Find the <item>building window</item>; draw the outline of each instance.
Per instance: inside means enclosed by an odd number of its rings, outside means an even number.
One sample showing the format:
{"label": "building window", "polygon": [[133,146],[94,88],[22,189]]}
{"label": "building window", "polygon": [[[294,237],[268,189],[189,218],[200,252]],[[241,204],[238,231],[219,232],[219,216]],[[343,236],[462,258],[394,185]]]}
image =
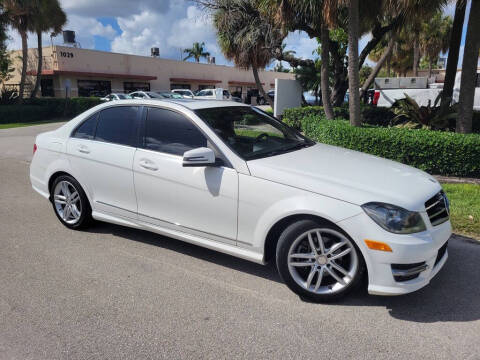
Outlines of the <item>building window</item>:
{"label": "building window", "polygon": [[171,90],[176,89],[191,89],[191,85],[189,84],[178,84],[172,83],[170,86],[170,88]]}
{"label": "building window", "polygon": [[208,89],[213,89],[216,87],[213,85],[199,85],[198,88],[199,90]]}
{"label": "building window", "polygon": [[136,91],[150,91],[150,83],[148,82],[125,82],[123,83],[124,87],[124,93],[128,93],[126,94]]}
{"label": "building window", "polygon": [[41,96],[44,97],[54,97],[54,90],[53,83],[53,79],[43,78],[41,80]]}
{"label": "building window", "polygon": [[102,80],[77,80],[78,88],[78,95],[81,97],[89,97],[93,96],[98,97],[103,97],[111,93],[111,82]]}

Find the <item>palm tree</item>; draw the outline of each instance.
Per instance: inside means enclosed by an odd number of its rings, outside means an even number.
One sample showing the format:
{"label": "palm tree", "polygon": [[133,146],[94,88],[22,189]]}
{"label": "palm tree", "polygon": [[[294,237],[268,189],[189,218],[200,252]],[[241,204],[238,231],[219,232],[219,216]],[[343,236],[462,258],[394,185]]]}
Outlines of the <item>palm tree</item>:
{"label": "palm tree", "polygon": [[464,21],[467,1],[465,0],[458,0],[456,5],[449,45],[449,52],[447,62],[444,84],[441,97],[441,105],[442,107],[450,104],[452,99],[454,83],[457,72],[458,59]]}
{"label": "palm tree", "polygon": [[21,103],[23,99],[26,77],[28,58],[28,53],[27,36],[28,31],[34,30],[33,26],[36,13],[36,0],[2,0],[3,9],[8,19],[9,24],[16,30],[18,31],[21,37],[22,45],[22,66],[18,102]]}
{"label": "palm tree", "polygon": [[480,0],[472,0],[471,5],[469,18],[462,66],[461,83],[459,99],[459,114],[456,125],[456,132],[465,133],[470,133],[472,129],[473,106],[477,76],[477,68],[480,44],[480,21],[477,20],[480,18]]}
{"label": "palm tree", "polygon": [[317,70],[321,67],[321,61],[317,59],[315,62],[315,67],[313,68],[309,66],[301,66],[297,67],[294,71],[296,80],[298,80],[304,90],[309,91],[313,91],[315,98],[317,104],[318,102],[319,89],[321,88],[321,72]]}
{"label": "palm tree", "polygon": [[349,87],[349,108],[350,124],[353,126],[361,126],[362,123],[360,109],[359,82],[359,55],[358,51],[359,29],[359,0],[349,0],[348,9],[348,65]]}
{"label": "palm tree", "polygon": [[187,55],[183,60],[185,61],[191,58],[194,58],[197,63],[199,63],[201,58],[208,58],[210,55],[210,53],[205,51],[205,43],[194,42],[192,48],[188,48],[183,50],[184,53],[187,53]]}
{"label": "palm tree", "polygon": [[333,108],[330,96],[329,72],[330,58],[330,41],[329,30],[326,24],[323,22],[321,29],[321,83],[322,103],[325,114],[327,119],[333,119],[334,115]]}
{"label": "palm tree", "polygon": [[36,79],[34,88],[31,94],[32,98],[36,97],[36,95],[40,86],[43,61],[42,46],[42,32],[52,31],[52,35],[59,34],[67,20],[65,12],[62,9],[58,0],[36,0],[36,3],[38,10],[34,25],[35,31],[37,35],[37,47],[38,51],[37,72]]}
{"label": "palm tree", "polygon": [[419,40],[420,48],[428,64],[429,76],[431,76],[432,66],[438,59],[440,52],[445,53],[448,49],[450,36],[452,29],[452,19],[448,16],[443,16],[440,11],[435,14],[427,21],[424,22],[421,27],[421,31],[419,35]]}
{"label": "palm tree", "polygon": [[225,2],[224,6],[216,9],[213,18],[214,25],[217,29],[218,41],[223,53],[227,59],[233,61],[237,67],[245,69],[251,68],[253,73],[257,88],[260,93],[269,103],[273,108],[273,103],[270,97],[266,93],[262,85],[258,74],[258,70],[266,67],[273,59],[271,44],[275,44],[275,48],[282,48],[282,43],[283,37],[278,28],[264,20],[256,7],[256,0],[236,0],[238,1]]}

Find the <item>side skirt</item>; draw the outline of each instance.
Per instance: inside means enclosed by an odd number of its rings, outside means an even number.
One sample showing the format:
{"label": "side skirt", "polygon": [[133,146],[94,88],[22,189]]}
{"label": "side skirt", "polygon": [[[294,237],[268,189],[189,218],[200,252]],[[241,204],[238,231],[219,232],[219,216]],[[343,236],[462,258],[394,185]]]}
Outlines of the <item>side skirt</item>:
{"label": "side skirt", "polygon": [[263,258],[263,254],[246,249],[212,240],[207,238],[198,236],[180,231],[162,227],[141,221],[135,221],[121,217],[111,215],[103,212],[93,211],[92,213],[92,217],[97,220],[115,224],[149,231],[172,238],[217,251],[240,258],[260,264],[264,264]]}

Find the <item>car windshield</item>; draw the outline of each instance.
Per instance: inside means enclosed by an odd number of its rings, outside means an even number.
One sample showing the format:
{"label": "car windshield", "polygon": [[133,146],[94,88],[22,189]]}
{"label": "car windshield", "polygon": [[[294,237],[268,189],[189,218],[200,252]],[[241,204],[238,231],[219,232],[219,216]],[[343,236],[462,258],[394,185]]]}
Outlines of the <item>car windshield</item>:
{"label": "car windshield", "polygon": [[220,138],[236,153],[245,160],[250,160],[272,156],[296,150],[313,145],[314,142],[304,137],[278,120],[255,108],[237,106],[239,107],[225,107],[200,109],[195,111],[198,116],[213,129]]}
{"label": "car windshield", "polygon": [[213,94],[213,91],[211,90],[202,90],[197,93],[197,96],[209,96]]}
{"label": "car windshield", "polygon": [[176,99],[183,98],[181,95],[171,92],[156,92],[160,95],[166,98],[172,98]]}
{"label": "car windshield", "polygon": [[123,94],[117,94],[117,97],[120,99],[130,99],[131,97],[131,96]]}
{"label": "car windshield", "polygon": [[165,97],[157,93],[153,92],[146,92],[147,95],[151,98],[165,98]]}

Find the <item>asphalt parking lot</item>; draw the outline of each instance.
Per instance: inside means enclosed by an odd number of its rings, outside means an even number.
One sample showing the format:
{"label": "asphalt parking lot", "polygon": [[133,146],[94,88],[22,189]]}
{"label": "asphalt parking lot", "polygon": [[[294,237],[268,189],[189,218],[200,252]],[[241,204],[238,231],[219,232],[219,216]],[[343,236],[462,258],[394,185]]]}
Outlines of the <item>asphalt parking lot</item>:
{"label": "asphalt parking lot", "polygon": [[415,293],[400,297],[369,296],[365,290],[360,290],[341,302],[327,305],[304,302],[282,284],[273,266],[262,266],[154,234],[102,223],[85,232],[75,232],[63,227],[56,218],[50,204],[31,189],[28,177],[34,135],[60,125],[52,124],[0,131],[0,359],[135,359],[171,358],[182,359],[261,359],[372,359],[480,359],[480,245],[476,241],[455,236],[450,240],[449,261],[429,286]]}

